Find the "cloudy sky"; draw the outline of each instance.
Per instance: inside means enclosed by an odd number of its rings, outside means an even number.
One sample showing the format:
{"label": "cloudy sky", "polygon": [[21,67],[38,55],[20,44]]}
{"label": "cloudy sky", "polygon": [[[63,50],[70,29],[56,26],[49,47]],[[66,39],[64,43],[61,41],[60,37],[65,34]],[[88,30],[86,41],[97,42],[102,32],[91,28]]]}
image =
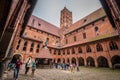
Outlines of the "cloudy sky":
{"label": "cloudy sky", "polygon": [[46,21],[51,23],[52,24],[57,26],[58,28],[60,25],[60,11],[66,6],[71,12],[72,10],[73,18],[73,23],[88,15],[89,14],[98,9],[102,6],[101,5],[99,1],[100,0],[38,0],[38,1],[33,12],[33,16],[34,15],[40,18],[41,18]]}

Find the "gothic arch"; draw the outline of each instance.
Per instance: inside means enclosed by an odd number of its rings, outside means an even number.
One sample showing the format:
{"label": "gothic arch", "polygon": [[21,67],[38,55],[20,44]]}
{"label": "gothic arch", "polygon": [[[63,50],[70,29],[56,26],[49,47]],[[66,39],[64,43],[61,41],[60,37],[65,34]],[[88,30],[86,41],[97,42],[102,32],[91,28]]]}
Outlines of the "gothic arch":
{"label": "gothic arch", "polygon": [[112,65],[119,64],[120,64],[120,55],[116,55],[111,58]]}
{"label": "gothic arch", "polygon": [[18,59],[22,60],[23,58],[23,56],[19,53],[17,53],[13,55],[11,62],[14,63],[18,60],[16,59]]}
{"label": "gothic arch", "polygon": [[118,50],[118,46],[116,42],[112,41],[110,43],[109,41],[109,46],[110,50]]}
{"label": "gothic arch", "polygon": [[95,63],[93,58],[92,57],[88,57],[87,60],[87,66],[95,66]]}
{"label": "gothic arch", "polygon": [[96,49],[98,52],[103,51],[103,48],[101,44],[99,42],[96,46]]}
{"label": "gothic arch", "polygon": [[79,66],[84,66],[84,60],[81,56],[79,59],[78,57]]}
{"label": "gothic arch", "polygon": [[70,63],[70,61],[68,57],[67,59],[67,63]]}
{"label": "gothic arch", "polygon": [[57,60],[57,63],[61,63],[61,59],[59,57]]}
{"label": "gothic arch", "polygon": [[101,56],[97,58],[98,67],[109,67],[108,62],[108,61],[105,57]]}
{"label": "gothic arch", "polygon": [[65,63],[65,59],[63,57],[63,63]]}
{"label": "gothic arch", "polygon": [[76,60],[73,56],[71,63],[72,61],[72,65],[74,62],[76,65]]}

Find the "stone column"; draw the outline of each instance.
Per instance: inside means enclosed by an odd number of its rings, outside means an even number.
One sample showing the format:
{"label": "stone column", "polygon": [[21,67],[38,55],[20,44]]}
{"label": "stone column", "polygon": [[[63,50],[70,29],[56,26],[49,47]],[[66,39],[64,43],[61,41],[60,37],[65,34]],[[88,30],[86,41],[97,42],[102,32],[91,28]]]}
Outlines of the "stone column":
{"label": "stone column", "polygon": [[97,59],[95,59],[95,67],[98,67]]}
{"label": "stone column", "polygon": [[111,60],[108,60],[109,69],[110,68],[112,68],[112,65]]}

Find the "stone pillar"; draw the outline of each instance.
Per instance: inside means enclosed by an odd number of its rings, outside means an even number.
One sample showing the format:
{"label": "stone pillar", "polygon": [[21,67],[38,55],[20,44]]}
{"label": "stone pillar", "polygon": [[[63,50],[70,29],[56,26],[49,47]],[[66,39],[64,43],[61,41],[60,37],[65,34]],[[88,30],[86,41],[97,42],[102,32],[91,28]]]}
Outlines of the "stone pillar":
{"label": "stone pillar", "polygon": [[95,67],[98,67],[97,59],[95,59]]}
{"label": "stone pillar", "polygon": [[87,66],[87,60],[85,58],[84,65]]}
{"label": "stone pillar", "polygon": [[108,60],[109,69],[110,68],[112,68],[112,65],[111,60]]}

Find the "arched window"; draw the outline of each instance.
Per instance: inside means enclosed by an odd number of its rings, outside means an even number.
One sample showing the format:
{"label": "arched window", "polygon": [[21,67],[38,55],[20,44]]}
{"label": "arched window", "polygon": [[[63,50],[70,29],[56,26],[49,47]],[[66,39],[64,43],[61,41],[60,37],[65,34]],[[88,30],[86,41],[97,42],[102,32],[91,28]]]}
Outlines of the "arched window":
{"label": "arched window", "polygon": [[26,40],[23,47],[23,51],[26,51],[26,49],[28,42]]}
{"label": "arched window", "polygon": [[76,40],[76,36],[74,36],[74,43]]}
{"label": "arched window", "polygon": [[18,51],[21,41],[20,39],[18,42],[18,44],[16,48]]}
{"label": "arched window", "polygon": [[70,52],[68,48],[67,50],[67,54],[70,54]]}
{"label": "arched window", "polygon": [[110,50],[118,50],[118,47],[116,43],[112,41],[109,43]]}
{"label": "arched window", "polygon": [[91,49],[89,45],[88,47],[87,45],[86,50],[88,53],[93,51]]}
{"label": "arched window", "polygon": [[73,47],[72,50],[72,54],[75,54],[75,51]]}
{"label": "arched window", "polygon": [[34,43],[32,43],[30,48],[30,52],[32,52],[33,51]]}
{"label": "arched window", "polygon": [[63,55],[65,55],[65,50],[63,50]]}
{"label": "arched window", "polygon": [[97,44],[96,47],[96,49],[98,52],[103,51],[103,48],[101,44]]}
{"label": "arched window", "polygon": [[80,46],[78,49],[78,53],[82,53],[82,50]]}
{"label": "arched window", "polygon": [[37,45],[36,53],[39,53],[40,44]]}
{"label": "arched window", "polygon": [[61,55],[61,53],[59,49],[58,51],[58,55]]}
{"label": "arched window", "polygon": [[56,55],[56,50],[54,50],[54,55]]}
{"label": "arched window", "polygon": [[96,26],[95,28],[95,32],[97,32],[98,31],[98,27]]}

